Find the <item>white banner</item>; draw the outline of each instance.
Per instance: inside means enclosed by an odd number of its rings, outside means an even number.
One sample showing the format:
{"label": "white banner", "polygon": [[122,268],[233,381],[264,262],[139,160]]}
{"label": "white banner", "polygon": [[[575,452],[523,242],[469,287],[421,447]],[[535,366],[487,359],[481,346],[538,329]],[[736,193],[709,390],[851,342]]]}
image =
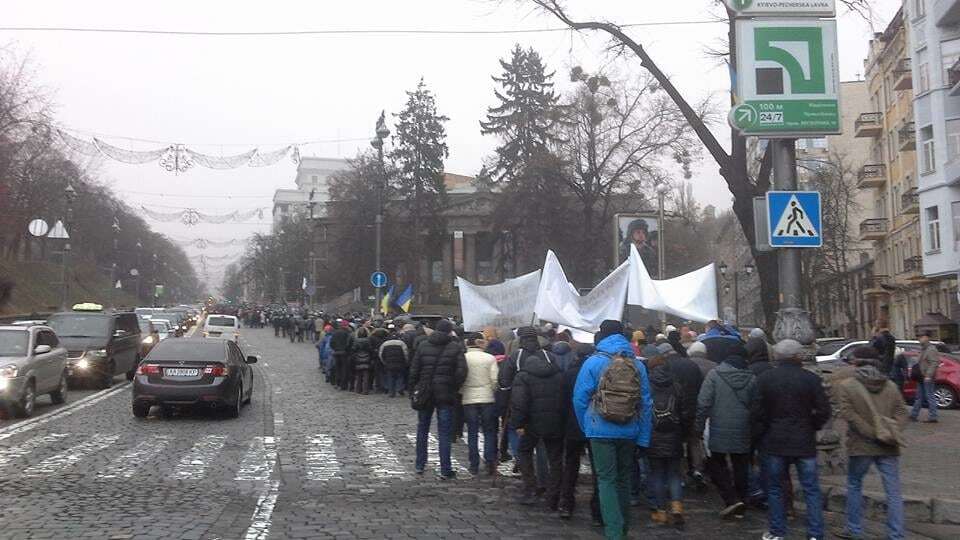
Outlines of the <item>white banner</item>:
{"label": "white banner", "polygon": [[480,331],[487,327],[494,327],[500,329],[509,329],[532,325],[541,274],[541,270],[507,280],[498,285],[481,286],[473,284],[461,277],[457,277],[458,287],[465,331]]}
{"label": "white banner", "polygon": [[603,280],[587,296],[581,296],[576,289],[567,279],[561,265],[553,252],[548,250],[536,303],[536,313],[539,319],[595,333],[604,320],[621,320],[630,278],[630,261],[626,261]]}
{"label": "white banner", "polygon": [[631,248],[629,290],[627,303],[640,306],[646,309],[666,312],[685,319],[698,322],[705,322],[718,319],[717,291],[715,265],[711,264],[693,272],[672,279],[657,281],[651,279],[635,247]]}

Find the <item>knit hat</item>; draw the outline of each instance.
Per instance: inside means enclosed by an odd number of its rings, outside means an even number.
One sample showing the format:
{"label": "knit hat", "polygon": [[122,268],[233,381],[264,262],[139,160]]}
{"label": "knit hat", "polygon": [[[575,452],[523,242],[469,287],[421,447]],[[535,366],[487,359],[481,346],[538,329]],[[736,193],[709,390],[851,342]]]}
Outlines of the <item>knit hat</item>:
{"label": "knit hat", "polygon": [[707,357],[707,350],[705,344],[701,342],[694,342],[688,349],[688,356],[693,357]]}
{"label": "knit hat", "polygon": [[436,323],[435,327],[435,331],[436,331],[442,334],[448,334],[452,331],[454,327],[452,322],[446,319],[442,319]]}
{"label": "knit hat", "polygon": [[661,353],[657,346],[650,345],[645,345],[641,351],[641,356],[646,359],[649,359],[661,356]]}
{"label": "knit hat", "polygon": [[675,352],[674,348],[669,343],[665,343],[657,346],[657,349],[661,355],[668,355]]}
{"label": "knit hat", "polygon": [[537,329],[533,327],[529,326],[518,328],[517,333],[517,337],[521,339],[526,338],[535,338],[539,336]]}
{"label": "knit hat", "polygon": [[767,336],[764,330],[760,328],[755,328],[750,331],[748,338],[760,338],[765,340]]}
{"label": "knit hat", "polygon": [[601,324],[595,339],[597,343],[610,336],[616,334],[623,334],[623,326],[620,321],[612,320],[604,320]]}
{"label": "knit hat", "polygon": [[676,327],[672,325],[667,325],[665,329],[664,333],[668,335],[672,332],[678,331]]}
{"label": "knit hat", "polygon": [[774,345],[774,357],[777,362],[798,360],[803,352],[803,346],[795,340],[791,339],[786,339]]}

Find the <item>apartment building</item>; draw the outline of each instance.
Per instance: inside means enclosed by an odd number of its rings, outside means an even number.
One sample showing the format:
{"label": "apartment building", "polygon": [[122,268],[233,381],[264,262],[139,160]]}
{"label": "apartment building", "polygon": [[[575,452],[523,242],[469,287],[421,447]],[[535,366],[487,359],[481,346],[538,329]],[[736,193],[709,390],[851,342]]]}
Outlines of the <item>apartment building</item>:
{"label": "apartment building", "polygon": [[[889,327],[897,337],[915,335],[917,323],[929,313],[944,313],[948,284],[924,274],[925,245],[921,234],[920,199],[918,188],[918,170],[928,175],[930,163],[926,156],[917,167],[917,131],[914,121],[914,93],[929,92],[930,77],[912,61],[914,52],[911,42],[911,25],[906,24],[902,8],[882,33],[875,34],[869,45],[868,56],[864,63],[869,95],[869,109],[860,114],[855,122],[854,135],[871,141],[870,162],[863,166],[858,176],[858,188],[871,191],[873,199],[872,214],[860,223],[860,240],[873,242],[874,264],[873,273],[864,292],[878,324]],[[920,130],[921,148],[925,153],[931,136],[929,127],[925,123]]]}

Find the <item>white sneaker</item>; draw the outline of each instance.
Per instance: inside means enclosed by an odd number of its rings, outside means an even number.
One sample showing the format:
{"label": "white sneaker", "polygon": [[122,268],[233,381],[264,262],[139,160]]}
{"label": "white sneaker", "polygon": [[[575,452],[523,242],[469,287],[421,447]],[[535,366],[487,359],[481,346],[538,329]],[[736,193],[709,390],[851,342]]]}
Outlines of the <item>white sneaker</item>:
{"label": "white sneaker", "polygon": [[772,533],[768,531],[763,534],[762,539],[763,540],[784,540],[784,537],[778,536],[776,536]]}

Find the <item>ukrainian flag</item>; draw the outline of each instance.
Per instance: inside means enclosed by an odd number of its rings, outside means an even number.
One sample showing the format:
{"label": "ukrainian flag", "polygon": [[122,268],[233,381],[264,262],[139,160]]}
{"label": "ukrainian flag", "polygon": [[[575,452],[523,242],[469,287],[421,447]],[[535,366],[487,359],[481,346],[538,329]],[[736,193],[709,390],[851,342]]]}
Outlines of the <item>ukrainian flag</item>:
{"label": "ukrainian flag", "polygon": [[381,313],[385,315],[388,314],[391,303],[391,298],[393,294],[394,288],[395,287],[391,286],[383,297],[380,308]]}
{"label": "ukrainian flag", "polygon": [[401,308],[405,312],[409,313],[412,305],[413,293],[413,287],[410,283],[405,290],[396,298],[395,304]]}

